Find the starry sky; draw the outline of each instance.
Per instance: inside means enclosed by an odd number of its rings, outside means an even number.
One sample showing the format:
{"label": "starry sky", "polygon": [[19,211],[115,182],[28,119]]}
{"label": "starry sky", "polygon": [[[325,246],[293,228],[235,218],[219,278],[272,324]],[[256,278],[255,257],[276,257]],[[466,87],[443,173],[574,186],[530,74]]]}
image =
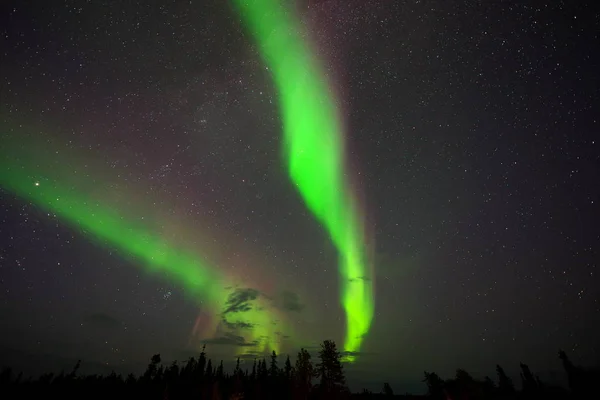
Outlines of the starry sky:
{"label": "starry sky", "polygon": [[[598,17],[578,4],[487,1],[289,0],[339,102],[346,141],[347,172],[356,186],[369,238],[374,277],[375,315],[357,362],[345,368],[353,389],[389,381],[396,391],[419,390],[423,369],[448,377],[459,366],[477,376],[492,375],[497,362],[516,374],[519,361],[527,362],[544,379],[560,368],[556,352],[563,348],[576,363],[591,364],[600,361],[600,250],[600,177]],[[210,260],[216,271],[237,278],[244,289],[265,293],[297,338],[280,351],[295,354],[301,345],[314,352],[322,339],[343,340],[345,319],[339,300],[338,253],[289,181],[281,155],[282,128],[276,88],[252,38],[228,1],[173,1],[156,3],[136,1],[3,2],[0,11],[1,46],[0,81],[1,161],[13,158],[31,168],[45,164],[68,188],[77,187],[89,202],[111,207],[152,231]],[[138,372],[156,352],[168,360],[188,358],[207,341],[210,356],[231,362],[240,343],[211,333],[211,310],[189,296],[181,283],[164,274],[146,272],[143,263],[5,187],[0,187],[0,358],[32,370],[68,368],[80,357],[90,370]]]}

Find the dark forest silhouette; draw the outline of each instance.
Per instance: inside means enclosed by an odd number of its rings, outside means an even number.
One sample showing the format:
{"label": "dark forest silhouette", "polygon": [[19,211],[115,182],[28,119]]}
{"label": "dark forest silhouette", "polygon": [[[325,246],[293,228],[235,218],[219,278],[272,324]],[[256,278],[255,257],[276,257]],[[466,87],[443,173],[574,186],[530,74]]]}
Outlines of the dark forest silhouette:
{"label": "dark forest silhouette", "polygon": [[518,389],[500,365],[496,366],[497,377],[496,381],[487,376],[482,380],[475,379],[466,370],[458,369],[454,378],[445,380],[435,373],[425,372],[423,381],[427,386],[427,394],[421,396],[395,395],[389,383],[384,383],[381,393],[375,394],[367,390],[356,394],[351,394],[346,384],[342,360],[344,356],[337,349],[335,342],[326,340],[321,345],[317,360],[313,361],[307,349],[301,349],[293,365],[288,355],[280,368],[280,359],[274,350],[269,359],[255,359],[250,370],[241,368],[239,357],[232,373],[225,372],[221,360],[217,367],[207,355],[205,346],[197,358],[193,357],[181,365],[176,361],[168,365],[163,365],[159,354],[153,355],[143,375],[137,377],[132,374],[124,377],[113,372],[109,375],[78,375],[79,361],[70,373],[45,374],[36,379],[24,380],[22,374],[15,376],[10,368],[5,368],[0,374],[2,399],[55,397],[63,399],[105,399],[110,397],[171,400],[184,399],[233,400],[247,399],[290,400],[368,398],[425,398],[445,400],[490,399],[581,399],[594,398],[598,391],[595,386],[600,378],[599,371],[573,365],[564,351],[558,352],[569,384],[567,388],[546,385],[534,375],[526,364],[521,363],[521,385]]}

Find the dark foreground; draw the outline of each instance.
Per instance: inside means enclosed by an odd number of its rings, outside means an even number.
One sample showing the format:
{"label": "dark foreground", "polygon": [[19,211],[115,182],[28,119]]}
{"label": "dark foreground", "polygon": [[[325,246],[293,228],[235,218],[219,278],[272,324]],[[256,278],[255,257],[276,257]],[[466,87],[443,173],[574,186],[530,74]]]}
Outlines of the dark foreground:
{"label": "dark foreground", "polygon": [[598,391],[596,384],[600,377],[599,370],[585,369],[572,364],[564,352],[559,353],[569,384],[568,388],[549,386],[532,373],[527,365],[521,364],[521,384],[518,389],[500,366],[496,368],[498,377],[495,381],[486,376],[483,380],[474,379],[466,371],[459,369],[453,379],[442,380],[436,373],[424,372],[424,378],[428,391],[427,395],[395,395],[389,384],[384,383],[381,393],[367,392],[351,394],[347,388],[343,371],[342,356],[333,341],[324,341],[319,352],[317,362],[313,364],[311,356],[305,349],[301,349],[293,367],[289,358],[280,366],[277,354],[273,352],[268,363],[265,359],[255,360],[251,370],[241,370],[239,360],[233,373],[224,372],[222,360],[217,366],[207,357],[204,349],[197,358],[193,357],[181,365],[176,362],[166,366],[161,363],[160,355],[154,355],[145,372],[137,378],[132,373],[126,377],[113,373],[109,375],[78,375],[79,362],[70,373],[45,374],[36,379],[23,379],[22,374],[14,374],[11,369],[5,368],[0,374],[0,396],[4,399],[37,399],[41,398],[80,399],[134,398],[145,399],[200,399],[219,400],[252,399],[260,400],[357,399],[377,399],[381,398],[458,400],[475,399],[586,399],[598,398]]}

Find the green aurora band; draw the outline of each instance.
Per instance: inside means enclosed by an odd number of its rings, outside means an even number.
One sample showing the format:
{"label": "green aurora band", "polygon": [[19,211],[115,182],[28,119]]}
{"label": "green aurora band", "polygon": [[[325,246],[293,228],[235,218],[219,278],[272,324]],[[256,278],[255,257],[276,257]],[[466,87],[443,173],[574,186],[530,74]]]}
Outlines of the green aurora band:
{"label": "green aurora band", "polygon": [[[277,327],[274,323],[282,323],[281,316],[259,297],[256,304],[243,312],[221,314],[232,294],[232,282],[225,277],[195,254],[172,246],[159,236],[127,220],[113,208],[103,206],[93,199],[74,190],[72,175],[67,176],[64,160],[56,158],[40,157],[39,151],[43,146],[31,145],[31,141],[23,137],[22,141],[28,143],[29,150],[22,150],[21,146],[8,146],[0,141],[0,166],[0,187],[5,189],[47,211],[53,213],[63,221],[82,230],[89,237],[95,238],[98,244],[117,249],[124,255],[131,256],[150,273],[166,273],[169,279],[182,285],[190,298],[202,304],[209,305],[214,312],[231,324],[245,324],[250,327],[239,333],[247,342],[246,346],[238,348],[238,355],[250,348],[254,351],[269,352],[273,350],[280,352],[278,334],[284,327]],[[53,178],[41,172],[53,171]],[[60,178],[64,180],[64,184],[59,184]],[[31,148],[35,148],[34,152],[39,154],[32,154]],[[53,154],[46,147],[47,153]],[[58,175],[56,169],[62,170]]]}
{"label": "green aurora band", "polygon": [[359,351],[363,339],[369,331],[374,311],[373,291],[371,269],[366,263],[367,253],[362,222],[358,215],[356,203],[344,174],[344,148],[337,107],[330,96],[326,80],[309,49],[309,45],[302,40],[299,23],[293,19],[292,10],[286,8],[277,0],[233,0],[245,24],[256,40],[261,54],[271,72],[279,93],[279,100],[284,128],[284,152],[290,178],[296,186],[307,206],[328,232],[339,253],[339,271],[341,275],[341,302],[346,314],[346,334],[344,346],[348,361],[354,361],[353,354]]}

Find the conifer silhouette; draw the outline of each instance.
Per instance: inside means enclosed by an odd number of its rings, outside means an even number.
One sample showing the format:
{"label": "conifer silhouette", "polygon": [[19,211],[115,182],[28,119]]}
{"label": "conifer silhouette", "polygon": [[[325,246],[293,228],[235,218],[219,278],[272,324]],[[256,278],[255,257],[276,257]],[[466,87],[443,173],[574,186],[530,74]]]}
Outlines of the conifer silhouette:
{"label": "conifer silhouette", "polygon": [[277,357],[277,353],[273,349],[271,356],[271,358],[269,370],[269,376],[273,378],[277,377],[279,374],[278,364]]}
{"label": "conifer silhouette", "polygon": [[311,356],[308,351],[302,348],[297,356],[295,368],[296,374],[296,391],[298,399],[306,399],[311,391],[312,385],[312,380],[316,375],[311,359]]}
{"label": "conifer silhouette", "polygon": [[346,392],[346,385],[345,378],[341,361],[341,354],[337,349],[335,342],[326,339],[321,345],[321,349],[319,353],[320,362],[316,366],[317,376],[320,380],[319,387],[320,392],[325,396],[335,397],[337,395]]}
{"label": "conifer silhouette", "polygon": [[[215,369],[204,348],[198,357],[191,357],[187,362],[180,364],[175,361],[164,365],[159,354],[153,355],[146,369],[138,379],[132,373],[124,377],[114,372],[107,375],[80,375],[81,362],[77,362],[70,372],[46,373],[36,379],[21,380],[22,374],[15,375],[9,367],[0,371],[0,392],[4,398],[37,398],[48,397],[66,399],[83,399],[138,398],[146,400],[183,400],[187,399],[246,400],[335,400],[348,398],[349,393],[346,387],[341,355],[332,341],[324,341],[321,346],[318,364],[313,368],[310,353],[305,349],[300,349],[293,368],[291,358],[287,355],[283,368],[279,368],[276,353],[272,352],[269,368],[265,359],[254,360],[251,374],[244,368],[242,358],[221,361]],[[516,390],[511,380],[500,366],[496,365],[498,380],[497,386],[489,377],[475,378],[463,369],[458,369],[454,378],[444,381],[437,374],[425,372],[424,380],[428,389],[428,398],[444,400],[475,400],[582,399],[593,398],[594,389],[599,377],[597,371],[575,366],[563,351],[558,353],[569,382],[570,392],[541,382],[524,363],[520,364],[523,390]],[[373,394],[367,390],[353,396],[362,398],[395,397],[390,384],[385,382],[381,394]],[[318,385],[312,387],[313,378],[318,378]],[[231,361],[231,373],[225,370]]]}
{"label": "conifer silhouette", "polygon": [[290,380],[291,378],[292,372],[292,368],[289,355],[288,355],[285,362],[284,367],[284,374],[286,378],[286,379]]}
{"label": "conifer silhouette", "polygon": [[513,383],[511,379],[507,375],[504,370],[500,365],[496,365],[496,370],[498,377],[498,390],[501,395],[511,395],[515,393],[515,388]]}
{"label": "conifer silhouette", "polygon": [[389,383],[385,381],[383,389],[383,394],[389,397],[393,396],[394,394],[394,393]]}

